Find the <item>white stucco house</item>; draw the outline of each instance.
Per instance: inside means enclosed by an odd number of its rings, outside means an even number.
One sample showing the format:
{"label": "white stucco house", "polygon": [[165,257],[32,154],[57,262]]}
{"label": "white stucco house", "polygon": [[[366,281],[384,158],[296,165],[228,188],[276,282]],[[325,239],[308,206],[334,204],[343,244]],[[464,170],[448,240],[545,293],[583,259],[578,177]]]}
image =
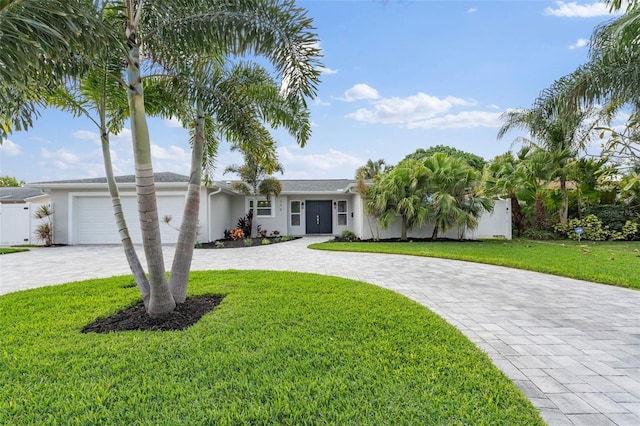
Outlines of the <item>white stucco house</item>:
{"label": "white stucco house", "polygon": [[[281,180],[283,192],[269,200],[259,199],[256,208],[258,224],[269,234],[276,230],[282,235],[338,235],[345,230],[350,230],[363,239],[372,238],[372,233],[382,238],[399,236],[399,223],[393,224],[385,231],[380,230],[373,219],[366,216],[360,196],[355,190],[356,181],[345,179],[326,180]],[[105,178],[84,179],[33,183],[29,187],[41,190],[49,196],[55,211],[55,243],[75,245],[80,244],[116,244],[120,242],[116,228]],[[207,242],[223,238],[225,230],[235,227],[238,220],[254,207],[250,198],[233,190],[229,181],[215,182],[213,188],[201,188],[200,220],[198,241]],[[156,189],[159,217],[172,216],[170,225],[161,222],[162,243],[175,243],[182,217],[188,177],[174,173],[164,172],[155,174]],[[484,215],[477,230],[464,234],[468,238],[511,238],[511,215],[506,201],[498,200],[493,213]],[[116,177],[125,214],[131,235],[135,243],[141,242],[135,194],[135,179],[133,175]],[[421,229],[412,231],[409,235],[413,237],[430,236],[433,228],[427,225]],[[442,236],[457,238],[459,233],[455,230]]]}

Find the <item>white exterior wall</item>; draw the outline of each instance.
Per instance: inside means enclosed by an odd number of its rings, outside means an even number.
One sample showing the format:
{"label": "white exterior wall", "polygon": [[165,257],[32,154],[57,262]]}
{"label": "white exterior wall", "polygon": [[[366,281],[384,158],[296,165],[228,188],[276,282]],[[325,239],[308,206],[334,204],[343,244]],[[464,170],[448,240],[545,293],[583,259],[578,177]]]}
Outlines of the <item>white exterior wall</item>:
{"label": "white exterior wall", "polygon": [[[512,238],[511,227],[511,222],[510,199],[505,200],[496,200],[492,214],[485,211],[479,220],[478,227],[474,230],[466,230],[463,237],[465,239],[475,239],[502,238],[510,240]],[[400,238],[401,232],[401,222],[399,217],[394,221],[384,230],[374,218],[365,216],[365,224],[363,231],[360,237],[363,239],[379,238],[383,239],[392,238]],[[408,238],[430,238],[434,228],[433,224],[425,224],[423,227],[410,230],[407,233]],[[460,237],[458,228],[453,228],[444,233],[439,231],[438,238],[458,239]],[[366,224],[369,220],[374,233],[377,234],[376,227],[379,231],[379,235],[372,235],[371,230]]]}
{"label": "white exterior wall", "polygon": [[224,231],[232,228],[236,225],[232,221],[231,206],[232,208],[231,195],[224,193],[218,193],[208,196],[207,197],[207,201],[209,214],[210,230],[209,230],[207,242],[209,242],[224,238]]}

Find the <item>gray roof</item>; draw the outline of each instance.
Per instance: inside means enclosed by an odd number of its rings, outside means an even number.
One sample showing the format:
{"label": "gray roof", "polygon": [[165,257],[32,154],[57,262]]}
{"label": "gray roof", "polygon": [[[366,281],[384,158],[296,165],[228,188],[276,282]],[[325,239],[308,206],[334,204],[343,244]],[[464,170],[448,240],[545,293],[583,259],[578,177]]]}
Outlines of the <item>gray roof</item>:
{"label": "gray roof", "polygon": [[39,189],[20,187],[0,187],[0,202],[23,202],[28,199],[42,196],[47,195]]}
{"label": "gray roof", "polygon": [[[355,180],[343,179],[293,180],[280,180],[282,187],[282,193],[286,194],[293,193],[332,193],[346,190],[349,185],[355,183]],[[233,181],[216,181],[214,185],[227,189],[231,189],[231,185]]]}
{"label": "gray roof", "polygon": [[[154,179],[156,183],[160,182],[165,183],[188,183],[190,177],[170,172],[161,172],[159,173],[154,173]],[[84,184],[82,183],[91,184],[106,184],[106,177],[102,177],[98,178],[78,179],[41,182],[35,182],[32,184]],[[128,175],[124,176],[119,176],[115,177],[116,183],[135,183],[135,175]]]}

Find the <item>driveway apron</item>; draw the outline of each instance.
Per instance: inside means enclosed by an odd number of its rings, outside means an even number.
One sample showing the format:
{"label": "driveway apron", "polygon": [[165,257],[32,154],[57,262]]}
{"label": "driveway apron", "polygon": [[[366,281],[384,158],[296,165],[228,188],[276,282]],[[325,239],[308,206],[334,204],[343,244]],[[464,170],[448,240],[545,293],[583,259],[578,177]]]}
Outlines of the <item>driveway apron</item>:
{"label": "driveway apron", "polygon": [[[528,397],[549,425],[640,425],[640,291],[636,291],[543,274],[488,265],[432,258],[394,255],[318,251],[305,248],[308,244],[327,240],[320,237],[306,237],[299,240],[274,245],[237,249],[195,250],[191,270],[251,269],[296,271],[338,276],[368,282],[400,293],[422,304],[454,325],[489,356],[493,361]],[[27,252],[0,256],[0,294],[42,286],[130,273],[120,246],[71,246],[55,248],[37,248]],[[170,265],[175,246],[165,246],[165,263]],[[137,253],[145,257],[140,246]]]}

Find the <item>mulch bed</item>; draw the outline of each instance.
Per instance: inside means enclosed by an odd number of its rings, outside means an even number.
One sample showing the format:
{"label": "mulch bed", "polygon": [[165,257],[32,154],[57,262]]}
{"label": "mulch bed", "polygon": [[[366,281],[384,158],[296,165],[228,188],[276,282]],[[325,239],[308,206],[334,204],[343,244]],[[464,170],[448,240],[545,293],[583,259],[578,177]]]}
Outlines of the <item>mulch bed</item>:
{"label": "mulch bed", "polygon": [[[197,248],[207,249],[226,248],[235,248],[248,247],[248,245],[245,245],[245,239],[241,239],[237,240],[217,240],[213,242],[201,243]],[[302,237],[287,237],[288,239],[284,240],[280,237],[260,237],[251,239],[251,246],[257,246],[264,245],[262,240],[269,240],[269,244],[273,244],[282,243],[288,241],[293,241]],[[219,247],[218,248],[217,244],[222,242],[223,246]]]}
{"label": "mulch bed", "polygon": [[160,318],[151,318],[147,315],[143,303],[140,302],[109,317],[96,320],[95,322],[84,327],[81,331],[83,333],[107,333],[121,331],[139,330],[144,331],[174,331],[183,330],[198,322],[202,316],[211,311],[223,301],[223,296],[207,295],[208,296],[188,297],[184,303],[178,305],[174,311],[167,315]]}

